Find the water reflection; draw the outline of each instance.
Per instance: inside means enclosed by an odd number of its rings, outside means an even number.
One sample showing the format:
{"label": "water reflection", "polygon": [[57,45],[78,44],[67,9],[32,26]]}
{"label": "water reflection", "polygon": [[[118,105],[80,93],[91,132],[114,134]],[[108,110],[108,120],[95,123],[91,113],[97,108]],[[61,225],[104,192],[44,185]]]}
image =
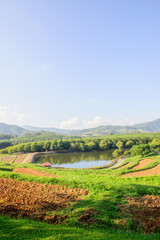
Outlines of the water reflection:
{"label": "water reflection", "polygon": [[93,151],[95,152],[87,152],[69,153],[65,153],[49,154],[40,156],[36,158],[35,163],[37,163],[42,164],[46,162],[50,162],[54,167],[60,167],[79,168],[85,168],[97,166],[102,166],[107,164],[113,159],[112,155],[112,151],[97,152]]}

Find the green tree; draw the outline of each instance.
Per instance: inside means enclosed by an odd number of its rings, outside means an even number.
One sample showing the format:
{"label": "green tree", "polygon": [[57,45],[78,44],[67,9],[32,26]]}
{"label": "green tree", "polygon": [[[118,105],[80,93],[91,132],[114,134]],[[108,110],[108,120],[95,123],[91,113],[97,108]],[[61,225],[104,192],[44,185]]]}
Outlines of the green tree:
{"label": "green tree", "polygon": [[116,144],[116,145],[120,151],[121,149],[122,151],[123,146],[123,142],[122,141],[118,141]]}
{"label": "green tree", "polygon": [[131,156],[141,155],[142,156],[148,155],[151,151],[149,144],[142,144],[140,145],[134,145],[130,150]]}
{"label": "green tree", "polygon": [[31,152],[37,152],[39,150],[38,147],[37,142],[33,142],[32,144],[31,142]]}

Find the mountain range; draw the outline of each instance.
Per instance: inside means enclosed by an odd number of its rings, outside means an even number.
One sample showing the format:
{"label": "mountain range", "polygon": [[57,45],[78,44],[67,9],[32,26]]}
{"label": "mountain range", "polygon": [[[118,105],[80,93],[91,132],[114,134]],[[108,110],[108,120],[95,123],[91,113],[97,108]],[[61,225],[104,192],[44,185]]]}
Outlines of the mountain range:
{"label": "mountain range", "polygon": [[141,132],[160,132],[160,118],[156,120],[147,122],[133,125],[121,126],[106,125],[93,128],[78,130],[68,130],[56,128],[48,128],[29,126],[25,126],[21,127],[16,125],[9,125],[4,123],[0,123],[0,133],[20,136],[30,132],[47,131],[61,134],[66,135],[73,135],[85,137],[87,136],[89,137],[106,135],[107,134],[119,134]]}

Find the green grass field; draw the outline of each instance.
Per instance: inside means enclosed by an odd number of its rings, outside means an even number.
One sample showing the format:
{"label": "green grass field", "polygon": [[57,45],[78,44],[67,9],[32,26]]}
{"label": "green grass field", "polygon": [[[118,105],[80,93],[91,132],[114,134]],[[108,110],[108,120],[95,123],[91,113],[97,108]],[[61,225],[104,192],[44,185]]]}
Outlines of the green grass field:
{"label": "green grass field", "polygon": [[[31,219],[11,218],[5,214],[0,216],[0,239],[44,239],[49,240],[66,239],[70,240],[74,239],[85,239],[89,240],[98,239],[105,239],[119,240],[124,239],[129,240],[133,239],[146,240],[156,240],[160,239],[160,233],[154,232],[146,234],[142,228],[136,226],[132,221],[132,216],[125,217],[120,211],[118,205],[128,203],[124,197],[125,196],[136,196],[153,195],[160,196],[160,176],[139,177],[127,178],[122,178],[122,174],[132,172],[133,170],[127,167],[122,169],[118,168],[113,170],[105,168],[91,170],[73,169],[49,169],[33,164],[5,164],[1,162],[0,165],[0,178],[9,178],[22,181],[33,182],[48,184],[54,184],[67,186],[69,188],[84,188],[89,190],[89,195],[86,195],[81,201],[75,202],[68,208],[52,212],[61,215],[66,214],[69,216],[69,220],[59,225],[55,225],[42,222]],[[59,178],[33,176],[12,172],[12,170],[19,167],[31,168],[55,174],[61,177]],[[93,218],[94,222],[91,224],[85,224],[79,221],[81,214],[89,207],[96,210],[96,214]],[[136,166],[142,158],[139,156],[126,159],[124,163],[132,162],[132,166]],[[151,168],[160,162],[160,156],[154,156],[154,162],[148,167]],[[127,219],[127,223],[124,228],[118,224],[119,219]]]}

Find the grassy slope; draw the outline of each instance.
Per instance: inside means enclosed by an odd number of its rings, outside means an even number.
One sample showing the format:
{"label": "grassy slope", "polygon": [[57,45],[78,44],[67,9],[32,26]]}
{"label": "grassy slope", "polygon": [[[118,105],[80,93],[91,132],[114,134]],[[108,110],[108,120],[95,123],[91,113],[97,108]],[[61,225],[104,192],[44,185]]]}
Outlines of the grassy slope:
{"label": "grassy slope", "polygon": [[[121,174],[125,171],[128,172],[133,171],[127,168],[122,170],[120,169],[115,170],[107,169],[83,170],[73,169],[74,170],[64,169],[49,169],[32,164],[14,164],[4,164],[0,163],[0,177],[7,177],[19,180],[32,181],[50,184],[55,184],[64,185],[70,187],[75,187],[86,188],[90,191],[89,195],[85,197],[83,201],[75,203],[67,209],[63,209],[57,213],[60,214],[67,213],[70,217],[70,221],[59,226],[57,226],[25,219],[20,219],[16,220],[0,216],[0,233],[1,239],[78,239],[90,239],[111,239],[115,240],[120,239],[151,239],[156,240],[160,239],[160,234],[147,235],[142,233],[136,233],[130,229],[135,229],[129,218],[126,230],[123,230],[118,227],[116,223],[119,218],[124,218],[119,213],[118,205],[125,202],[123,195],[141,196],[148,194],[160,195],[160,188],[159,186],[160,176],[156,176],[135,178],[121,178]],[[57,179],[53,178],[30,176],[11,172],[12,169],[20,166],[33,168],[59,175],[62,177]],[[88,227],[78,221],[79,217],[88,206],[96,209],[98,213],[96,216],[98,222]],[[131,160],[134,166],[142,158],[138,157],[127,159],[128,163]],[[160,157],[155,156],[155,162],[159,161]]]}

